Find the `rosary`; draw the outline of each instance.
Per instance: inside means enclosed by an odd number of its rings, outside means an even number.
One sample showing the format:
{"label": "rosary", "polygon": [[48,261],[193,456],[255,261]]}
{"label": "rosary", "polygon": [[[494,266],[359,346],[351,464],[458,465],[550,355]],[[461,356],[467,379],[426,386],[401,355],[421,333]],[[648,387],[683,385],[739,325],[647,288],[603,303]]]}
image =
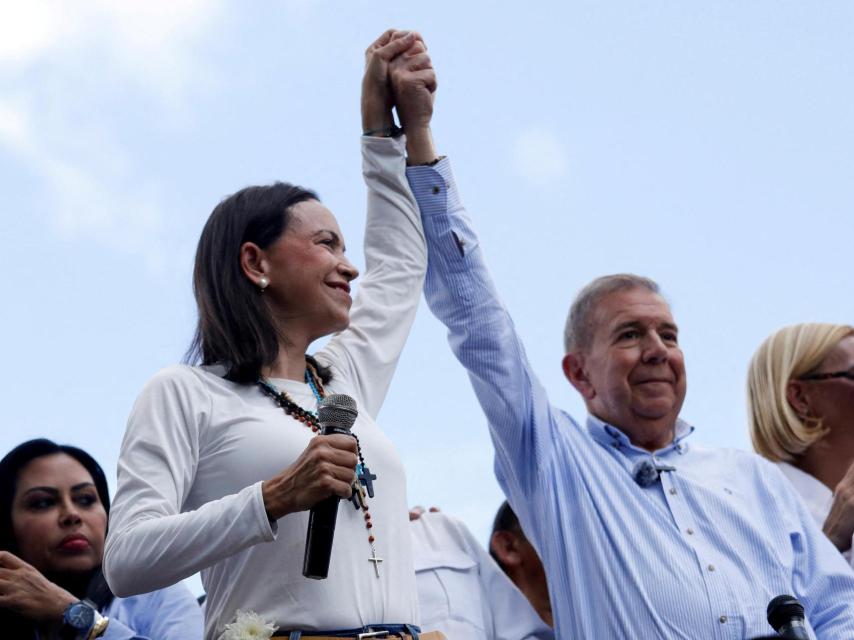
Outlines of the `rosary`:
{"label": "rosary", "polygon": [[[367,559],[373,563],[376,577],[380,578],[379,565],[384,560],[376,555],[375,543],[375,537],[372,532],[373,524],[367,501],[367,497],[374,498],[374,492],[373,481],[377,479],[376,475],[372,474],[365,462],[358,436],[351,434],[356,440],[358,457],[359,461],[356,467],[350,500],[356,510],[360,510],[364,513],[365,526],[368,532],[368,540],[371,550],[371,557]],[[261,390],[283,409],[286,414],[303,423],[316,434],[320,431],[317,415],[300,407],[287,393],[278,389],[263,377],[259,377],[257,383]],[[311,363],[306,362],[305,379],[318,402],[324,397],[325,391],[315,368]]]}

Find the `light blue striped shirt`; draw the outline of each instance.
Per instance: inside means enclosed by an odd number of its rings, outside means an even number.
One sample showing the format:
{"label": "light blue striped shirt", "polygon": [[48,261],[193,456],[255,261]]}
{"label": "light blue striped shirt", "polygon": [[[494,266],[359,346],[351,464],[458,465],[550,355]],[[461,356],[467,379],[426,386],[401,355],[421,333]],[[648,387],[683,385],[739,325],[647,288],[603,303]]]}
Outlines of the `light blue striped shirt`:
{"label": "light blue striped shirt", "polygon": [[[728,449],[705,449],[686,442],[693,428],[680,420],[673,444],[654,453],[635,447],[620,430],[589,416],[585,427],[551,404],[528,363],[521,342],[488,274],[475,234],[460,202],[447,159],[432,167],[413,167],[406,172],[420,207],[429,248],[429,265],[424,294],[435,315],[448,326],[451,347],[469,373],[474,389],[487,416],[496,451],[496,475],[530,539],[534,541],[546,568],[558,638],[593,640],[617,638],[707,639],[741,639],[774,633],[766,621],[766,605],[775,595],[791,594],[800,599],[818,639],[854,639],[854,573],[817,526],[778,468],[750,453]],[[632,477],[636,463],[652,459],[675,470],[662,473],[661,481],[643,489]]]}
{"label": "light blue striped shirt", "polygon": [[115,597],[102,613],[111,619],[101,640],[202,640],[203,632],[203,615],[201,607],[183,583],[179,583],[162,589],[125,598]]}

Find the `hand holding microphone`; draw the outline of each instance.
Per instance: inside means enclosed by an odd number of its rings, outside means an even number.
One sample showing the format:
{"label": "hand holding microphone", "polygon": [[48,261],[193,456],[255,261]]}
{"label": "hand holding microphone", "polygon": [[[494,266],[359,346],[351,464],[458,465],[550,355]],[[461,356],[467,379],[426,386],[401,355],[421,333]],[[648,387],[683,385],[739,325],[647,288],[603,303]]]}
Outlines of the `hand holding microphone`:
{"label": "hand holding microphone", "polygon": [[262,483],[262,494],[266,511],[271,520],[276,520],[290,513],[308,510],[322,500],[332,496],[345,499],[350,497],[355,467],[358,461],[356,441],[352,436],[334,433],[330,435],[320,435],[313,438],[306,448],[292,465],[271,479]]}
{"label": "hand holding microphone", "polygon": [[270,480],[262,483],[262,494],[268,517],[278,519],[289,513],[310,509],[303,573],[306,577],[320,579],[327,578],[339,502],[341,498],[350,498],[358,460],[358,444],[350,430],[358,414],[355,401],[349,396],[338,394],[323,398],[319,405],[318,420],[321,428],[320,435],[312,439],[294,464]]}
{"label": "hand holding microphone", "polygon": [[[350,490],[343,493],[329,496],[312,507],[310,511],[304,559],[303,574],[306,578],[325,579],[328,573],[340,497],[350,497]],[[350,435],[350,430],[358,414],[355,401],[349,396],[338,394],[323,398],[319,405],[318,416],[322,436],[344,438],[349,438],[358,452],[358,445],[354,437]],[[353,483],[357,459],[348,470],[351,483]]]}

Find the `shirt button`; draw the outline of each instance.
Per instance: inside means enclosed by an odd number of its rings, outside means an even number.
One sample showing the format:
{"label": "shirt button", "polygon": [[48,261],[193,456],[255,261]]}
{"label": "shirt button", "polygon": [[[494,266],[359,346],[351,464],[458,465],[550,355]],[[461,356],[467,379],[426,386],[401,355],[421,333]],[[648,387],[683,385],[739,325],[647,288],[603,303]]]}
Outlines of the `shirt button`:
{"label": "shirt button", "polygon": [[719,618],[719,622],[722,624],[726,623],[728,619],[726,615],[721,615]]}
{"label": "shirt button", "polygon": [[715,569],[714,565],[710,564],[709,564],[707,568],[708,568],[708,571],[713,572],[715,571]]}
{"label": "shirt button", "polygon": [[669,492],[671,495],[675,495],[677,492],[676,488],[671,488],[670,487]]}
{"label": "shirt button", "polygon": [[439,186],[434,186],[432,189],[432,193],[435,195],[440,193],[441,190]]}
{"label": "shirt button", "polygon": [[692,535],[694,534],[694,530],[692,528],[689,528],[685,530],[688,535]]}

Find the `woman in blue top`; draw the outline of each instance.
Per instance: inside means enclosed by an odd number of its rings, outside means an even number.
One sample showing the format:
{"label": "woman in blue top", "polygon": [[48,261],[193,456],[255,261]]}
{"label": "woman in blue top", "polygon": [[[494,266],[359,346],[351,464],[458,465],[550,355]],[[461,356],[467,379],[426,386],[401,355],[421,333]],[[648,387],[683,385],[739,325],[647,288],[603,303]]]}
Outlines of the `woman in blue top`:
{"label": "woman in blue top", "polygon": [[194,640],[202,637],[202,615],[192,595],[182,584],[130,598],[117,598],[110,591],[100,572],[110,503],[106,479],[99,464],[83,450],[44,439],[26,441],[8,453],[0,462],[0,636],[18,639],[68,638],[126,640]]}

